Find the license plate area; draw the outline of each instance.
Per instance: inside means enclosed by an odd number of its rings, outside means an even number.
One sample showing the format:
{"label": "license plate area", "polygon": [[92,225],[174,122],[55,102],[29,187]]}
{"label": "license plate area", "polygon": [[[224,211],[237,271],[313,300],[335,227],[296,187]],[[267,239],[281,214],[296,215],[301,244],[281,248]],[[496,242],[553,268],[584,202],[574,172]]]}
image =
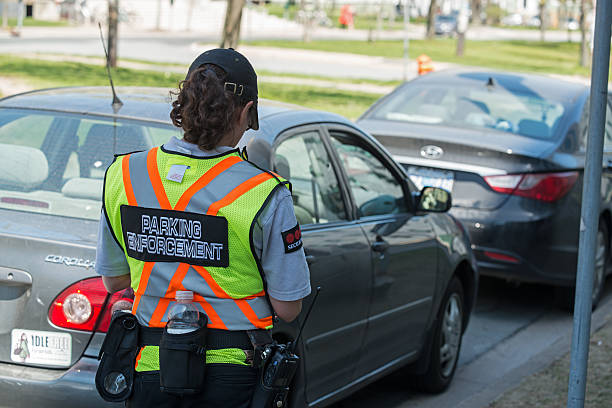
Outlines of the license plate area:
{"label": "license plate area", "polygon": [[70,333],[63,333],[44,331],[38,331],[22,329],[13,329],[11,332],[11,347],[10,352],[12,361],[27,364],[37,364],[49,366],[58,366],[63,367],[70,366],[71,362],[72,344],[72,339]]}
{"label": "license plate area", "polygon": [[428,186],[441,188],[450,192],[452,192],[454,181],[454,172],[430,168],[414,166],[408,166],[407,172],[411,180],[420,191],[424,187]]}

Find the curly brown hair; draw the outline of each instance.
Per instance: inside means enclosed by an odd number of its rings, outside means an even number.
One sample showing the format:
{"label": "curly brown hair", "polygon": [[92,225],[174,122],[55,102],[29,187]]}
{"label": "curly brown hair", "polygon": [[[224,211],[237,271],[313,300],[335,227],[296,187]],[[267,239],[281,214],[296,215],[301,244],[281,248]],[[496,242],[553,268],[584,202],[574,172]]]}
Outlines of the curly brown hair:
{"label": "curly brown hair", "polygon": [[178,97],[172,102],[173,110],[169,113],[174,125],[183,129],[185,140],[198,145],[202,150],[211,150],[215,148],[223,136],[233,131],[241,108],[246,105],[248,101],[225,90],[225,82],[227,74],[224,70],[214,64],[205,64],[193,72],[188,79],[180,83],[177,91],[171,91],[171,96]]}

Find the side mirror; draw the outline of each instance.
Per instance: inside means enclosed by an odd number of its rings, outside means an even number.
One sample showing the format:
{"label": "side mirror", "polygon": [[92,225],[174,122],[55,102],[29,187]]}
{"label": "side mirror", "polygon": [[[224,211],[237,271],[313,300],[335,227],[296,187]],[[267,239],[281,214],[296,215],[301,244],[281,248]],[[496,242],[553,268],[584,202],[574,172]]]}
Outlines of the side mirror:
{"label": "side mirror", "polygon": [[452,207],[452,201],[451,194],[446,190],[436,187],[424,187],[421,191],[417,198],[417,211],[436,212],[446,212]]}

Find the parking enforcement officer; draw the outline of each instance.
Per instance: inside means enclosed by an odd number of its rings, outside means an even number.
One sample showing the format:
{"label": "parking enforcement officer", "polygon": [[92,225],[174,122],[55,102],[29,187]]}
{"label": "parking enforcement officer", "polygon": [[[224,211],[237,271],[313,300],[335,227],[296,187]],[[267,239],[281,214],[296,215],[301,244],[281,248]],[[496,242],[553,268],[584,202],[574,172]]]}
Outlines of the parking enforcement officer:
{"label": "parking enforcement officer", "polygon": [[[167,311],[174,301],[176,291],[191,290],[199,308],[208,318],[208,343],[212,338],[217,345],[207,343],[205,380],[201,393],[181,396],[160,391],[158,346],[141,345],[136,361],[133,393],[126,405],[133,407],[247,407],[257,379],[249,360],[251,347],[246,330],[271,329],[274,313],[287,322],[293,320],[300,312],[302,299],[310,293],[309,274],[287,183],[275,174],[259,169],[244,159],[235,147],[247,128],[258,129],[256,74],[248,60],[234,49],[214,49],[201,54],[192,64],[177,93],[170,116],[175,125],[183,129],[183,140],[173,138],[161,147],[117,157],[107,171],[97,251],[96,270],[102,277],[107,290],[111,293],[132,286],[135,296],[132,310],[142,327],[163,328],[167,321]],[[285,238],[289,233],[293,238],[290,246]]]}

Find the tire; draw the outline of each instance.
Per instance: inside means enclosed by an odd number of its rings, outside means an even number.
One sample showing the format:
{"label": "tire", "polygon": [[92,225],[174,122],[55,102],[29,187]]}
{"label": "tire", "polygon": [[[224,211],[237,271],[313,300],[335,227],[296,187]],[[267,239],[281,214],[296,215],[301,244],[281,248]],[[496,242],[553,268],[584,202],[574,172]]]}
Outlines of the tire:
{"label": "tire", "polygon": [[[600,220],[597,234],[595,259],[594,266],[593,287],[592,294],[592,309],[594,310],[598,304],[601,298],[605,284],[606,272],[608,266],[609,250],[609,233],[607,225],[603,219]],[[557,306],[571,312],[574,310],[575,296],[575,287],[555,287],[555,302]]]}
{"label": "tire", "polygon": [[462,285],[457,277],[453,277],[447,288],[439,309],[432,338],[433,343],[430,349],[429,365],[423,374],[411,375],[412,384],[417,390],[431,393],[440,393],[446,390],[452,381],[456,368],[462,341],[464,314],[464,293]]}

